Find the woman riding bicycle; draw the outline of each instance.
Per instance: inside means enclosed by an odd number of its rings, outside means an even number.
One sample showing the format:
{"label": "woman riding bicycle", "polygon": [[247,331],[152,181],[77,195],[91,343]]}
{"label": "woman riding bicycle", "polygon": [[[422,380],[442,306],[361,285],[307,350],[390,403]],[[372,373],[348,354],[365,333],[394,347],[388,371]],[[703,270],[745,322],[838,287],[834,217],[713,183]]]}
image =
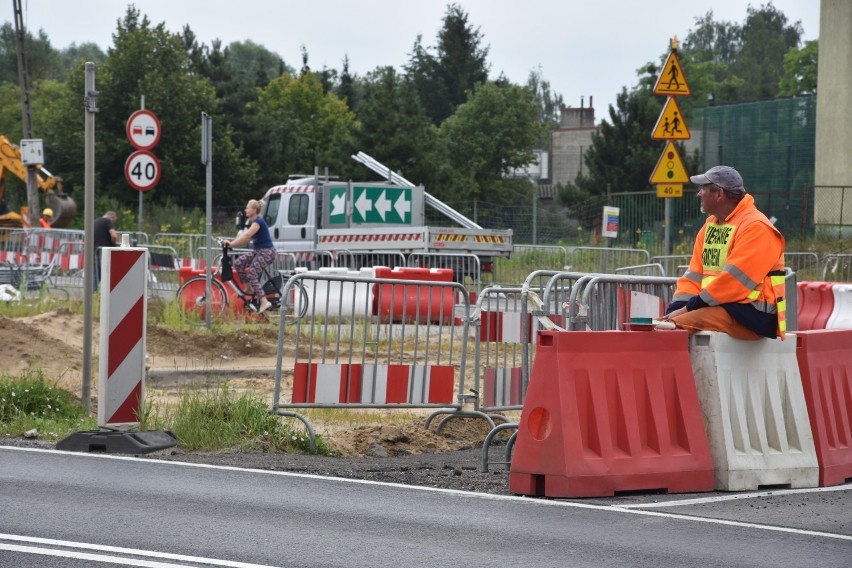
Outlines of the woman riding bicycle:
{"label": "woman riding bicycle", "polygon": [[271,239],[268,226],[264,219],[259,215],[264,202],[256,200],[249,200],[245,208],[248,228],[232,240],[224,240],[223,244],[230,248],[240,248],[252,243],[252,250],[238,257],[234,262],[234,267],[243,283],[247,286],[246,294],[255,296],[259,302],[258,313],[264,313],[272,304],[267,300],[259,279],[265,268],[275,259],[275,249]]}

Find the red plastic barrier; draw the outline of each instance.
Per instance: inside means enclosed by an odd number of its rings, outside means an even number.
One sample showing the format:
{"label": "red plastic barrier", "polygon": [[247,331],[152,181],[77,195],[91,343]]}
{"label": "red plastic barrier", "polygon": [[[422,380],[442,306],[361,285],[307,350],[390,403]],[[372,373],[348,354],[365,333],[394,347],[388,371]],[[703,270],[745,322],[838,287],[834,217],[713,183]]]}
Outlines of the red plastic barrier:
{"label": "red plastic barrier", "polygon": [[[454,289],[450,287],[435,287],[424,285],[383,284],[375,284],[372,310],[374,315],[379,315],[382,322],[427,323],[439,323],[452,324],[454,319]],[[375,277],[379,279],[400,280],[412,280],[428,282],[453,282],[453,269],[400,267],[392,269],[387,267],[375,267]]]}
{"label": "red plastic barrier", "polygon": [[714,487],[713,465],[688,352],[688,333],[683,331],[619,332],[563,332],[543,331],[540,335],[513,454],[509,482],[510,491],[519,494],[556,497],[612,496],[617,491],[664,489],[670,492],[712,491]]}
{"label": "red plastic barrier", "polygon": [[183,266],[179,268],[179,284],[181,285],[190,279],[194,277],[199,276],[206,274],[205,269],[199,269],[187,266]]}
{"label": "red plastic barrier", "polygon": [[852,348],[852,330],[816,330],[796,333],[797,343],[797,358],[819,465],[819,486],[839,485],[852,478]]}
{"label": "red plastic barrier", "polygon": [[828,282],[799,282],[797,286],[797,298],[798,302],[797,313],[799,330],[812,330],[825,329],[828,320],[834,308],[833,284]]}

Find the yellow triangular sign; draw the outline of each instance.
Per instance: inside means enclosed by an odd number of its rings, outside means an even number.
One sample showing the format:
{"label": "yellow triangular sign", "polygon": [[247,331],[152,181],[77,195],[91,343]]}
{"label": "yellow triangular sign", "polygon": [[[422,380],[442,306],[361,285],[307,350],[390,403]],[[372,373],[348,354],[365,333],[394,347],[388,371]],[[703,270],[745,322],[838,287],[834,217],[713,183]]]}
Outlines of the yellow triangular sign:
{"label": "yellow triangular sign", "polygon": [[649,180],[651,184],[680,184],[689,182],[689,177],[686,172],[684,165],[673,142],[668,141],[662,154]]}
{"label": "yellow triangular sign", "polygon": [[655,126],[651,137],[656,140],[671,139],[690,139],[691,136],[679,107],[674,97],[669,96]]}
{"label": "yellow triangular sign", "polygon": [[692,94],[687,82],[675,51],[671,51],[663,67],[660,75],[654,88],[654,94],[661,95],[680,95],[684,96]]}

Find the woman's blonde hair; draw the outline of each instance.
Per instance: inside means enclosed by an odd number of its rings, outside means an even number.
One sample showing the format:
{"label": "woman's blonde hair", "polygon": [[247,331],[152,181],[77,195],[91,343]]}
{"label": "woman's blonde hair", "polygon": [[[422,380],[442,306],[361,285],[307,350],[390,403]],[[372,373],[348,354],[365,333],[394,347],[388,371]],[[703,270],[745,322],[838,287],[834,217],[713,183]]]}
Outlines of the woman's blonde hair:
{"label": "woman's blonde hair", "polygon": [[264,203],[262,200],[258,200],[252,199],[248,201],[248,205],[253,208],[257,211],[260,212]]}

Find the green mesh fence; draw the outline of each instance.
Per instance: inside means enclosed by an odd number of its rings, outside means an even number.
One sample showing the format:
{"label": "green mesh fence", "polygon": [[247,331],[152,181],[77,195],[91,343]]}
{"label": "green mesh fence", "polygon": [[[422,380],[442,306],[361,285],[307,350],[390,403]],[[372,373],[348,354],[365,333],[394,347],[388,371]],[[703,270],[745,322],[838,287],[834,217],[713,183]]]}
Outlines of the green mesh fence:
{"label": "green mesh fence", "polygon": [[717,106],[694,109],[690,124],[693,129],[693,136],[702,156],[702,171],[719,164],[734,166],[742,175],[746,189],[754,195],[758,208],[768,216],[777,218],[776,226],[787,236],[803,237],[813,233],[813,221],[814,193],[804,189],[814,183],[815,151],[816,96],[799,96],[794,97]]}

